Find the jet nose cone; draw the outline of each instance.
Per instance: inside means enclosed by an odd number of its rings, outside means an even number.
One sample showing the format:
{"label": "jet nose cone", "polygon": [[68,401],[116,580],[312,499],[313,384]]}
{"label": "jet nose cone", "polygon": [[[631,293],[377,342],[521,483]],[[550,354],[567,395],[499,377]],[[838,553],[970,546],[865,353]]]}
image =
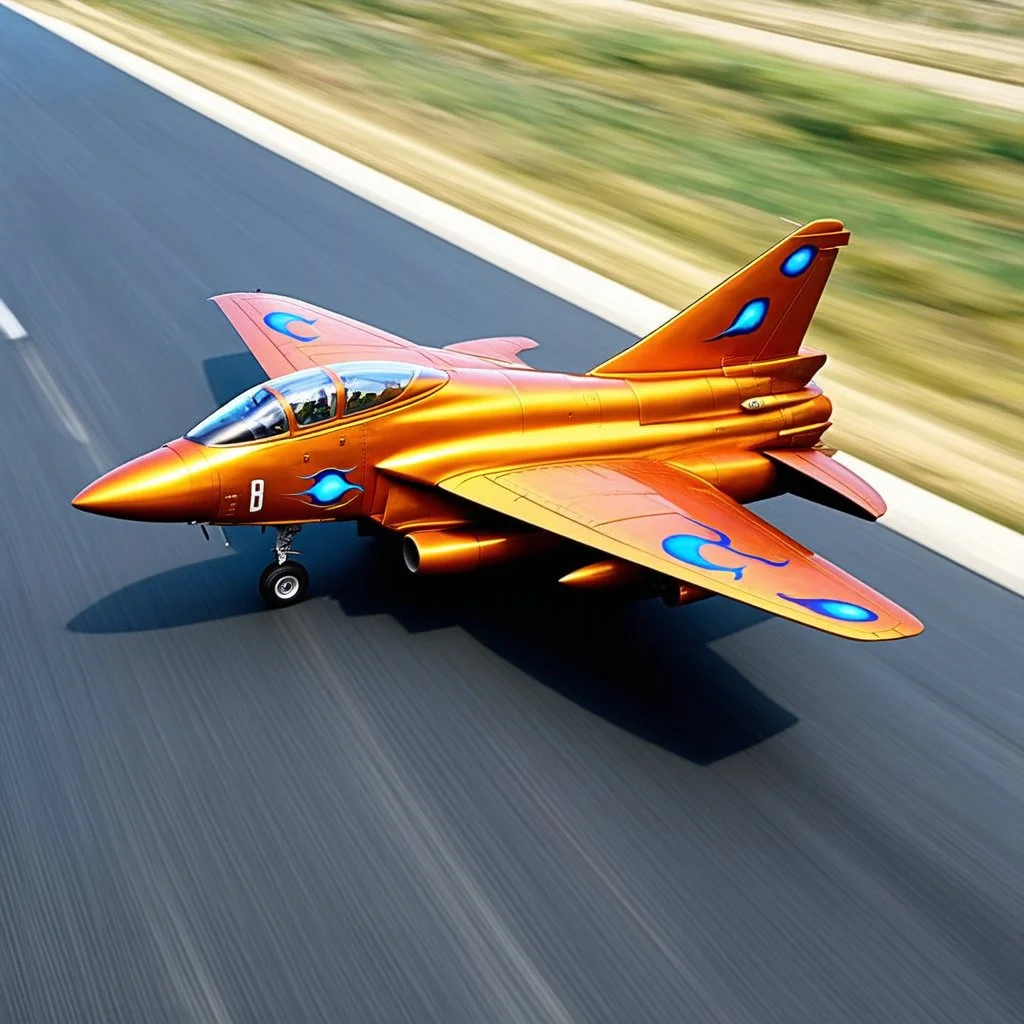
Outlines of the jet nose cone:
{"label": "jet nose cone", "polygon": [[71,502],[75,508],[96,514],[124,519],[159,522],[204,521],[212,518],[214,492],[212,474],[201,456],[188,457],[169,447],[165,446],[126,463],[103,476],[82,490]]}

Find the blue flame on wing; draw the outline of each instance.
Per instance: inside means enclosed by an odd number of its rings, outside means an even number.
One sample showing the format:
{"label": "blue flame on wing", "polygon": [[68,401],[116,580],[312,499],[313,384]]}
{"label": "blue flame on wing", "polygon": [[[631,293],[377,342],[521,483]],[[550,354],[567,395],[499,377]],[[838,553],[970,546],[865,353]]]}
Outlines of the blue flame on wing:
{"label": "blue flame on wing", "polygon": [[878,620],[878,615],[871,610],[855,604],[835,599],[821,598],[798,598],[792,597],[778,592],[778,596],[790,602],[807,608],[817,613],[837,620],[849,622],[872,622]]}
{"label": "blue flame on wing", "polygon": [[783,274],[788,277],[796,277],[805,272],[812,262],[818,251],[817,247],[810,245],[805,245],[793,251],[783,262],[780,269]]}
{"label": "blue flame on wing", "polygon": [[746,303],[735,317],[731,325],[724,331],[709,340],[714,341],[729,337],[751,333],[759,328],[765,319],[769,306],[769,298],[757,298]]}
{"label": "blue flame on wing", "polygon": [[316,323],[316,319],[308,319],[292,313],[281,311],[275,311],[267,314],[263,317],[263,321],[268,327],[276,332],[298,341],[306,343],[317,340],[320,336],[305,337],[295,333],[291,329],[291,324],[299,322],[312,326]]}
{"label": "blue flame on wing", "polygon": [[788,559],[778,562],[740,551],[732,547],[732,542],[729,536],[718,529],[686,516],[690,521],[715,534],[717,539],[711,540],[692,534],[676,534],[665,538],[662,543],[663,550],[671,556],[686,563],[705,570],[731,572],[735,580],[741,579],[746,566],[734,567],[724,566],[705,558],[701,549],[707,546],[717,546],[743,558],[751,559],[773,567],[783,567],[788,564]]}
{"label": "blue flame on wing", "polygon": [[[323,470],[312,476],[301,479],[314,481],[309,488],[298,495],[308,497],[311,503],[321,507],[326,507],[344,504],[354,496],[353,491],[360,492],[363,488],[350,482],[346,478],[346,474],[353,471],[353,467],[346,470],[342,470],[331,468]],[[346,496],[352,494],[346,501],[341,500]]]}

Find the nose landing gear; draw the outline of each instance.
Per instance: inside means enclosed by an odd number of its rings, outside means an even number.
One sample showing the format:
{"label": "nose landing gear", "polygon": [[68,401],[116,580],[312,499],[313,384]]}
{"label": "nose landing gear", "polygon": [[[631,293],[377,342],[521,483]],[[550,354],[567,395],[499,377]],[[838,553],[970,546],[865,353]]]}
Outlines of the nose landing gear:
{"label": "nose landing gear", "polygon": [[300,563],[293,561],[286,561],[282,564],[270,563],[261,575],[259,582],[260,593],[268,607],[277,608],[298,603],[304,598],[308,590],[309,580],[308,572]]}
{"label": "nose landing gear", "polygon": [[298,562],[291,560],[290,556],[301,553],[291,548],[291,542],[301,529],[301,525],[276,526],[275,556],[276,560],[265,568],[259,580],[259,591],[265,603],[272,608],[276,608],[296,604],[306,596],[309,583],[309,575],[306,569]]}

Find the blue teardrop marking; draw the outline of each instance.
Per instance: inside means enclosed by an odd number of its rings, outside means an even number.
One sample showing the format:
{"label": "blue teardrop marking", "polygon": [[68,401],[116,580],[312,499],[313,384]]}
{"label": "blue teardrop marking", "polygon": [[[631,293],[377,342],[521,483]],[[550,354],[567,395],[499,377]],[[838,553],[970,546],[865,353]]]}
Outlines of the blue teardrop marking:
{"label": "blue teardrop marking", "polygon": [[718,545],[718,542],[710,541],[695,535],[685,534],[677,534],[664,538],[662,545],[665,552],[676,559],[698,568],[713,571],[721,571],[733,574],[735,579],[742,579],[743,567],[727,567],[711,561],[702,555],[701,550],[705,545],[712,546]]}
{"label": "blue teardrop marking", "polygon": [[327,469],[313,476],[304,479],[312,479],[314,484],[301,494],[309,497],[313,504],[324,506],[335,505],[341,497],[352,490],[361,491],[361,486],[350,483],[346,478],[346,474],[352,470],[341,471],[334,469]]}
{"label": "blue teardrop marking", "polygon": [[791,597],[779,592],[778,596],[790,602],[807,608],[817,613],[840,621],[853,622],[872,622],[878,620],[878,615],[869,609],[852,603],[833,599],[824,598],[804,599]]}
{"label": "blue teardrop marking", "polygon": [[818,251],[817,247],[810,245],[805,245],[793,251],[783,262],[780,269],[784,276],[791,277],[798,277],[807,270]]}
{"label": "blue teardrop marking", "polygon": [[665,538],[662,543],[663,550],[672,557],[701,569],[732,573],[735,580],[741,580],[747,565],[730,567],[708,560],[701,551],[706,547],[720,547],[734,555],[776,568],[785,567],[789,560],[775,561],[733,548],[731,538],[721,530],[688,516],[683,517],[716,535],[715,539],[709,540],[694,534],[675,534]]}
{"label": "blue teardrop marking", "polygon": [[308,491],[319,504],[328,504],[334,502],[348,488],[341,475],[328,473],[324,476]]}
{"label": "blue teardrop marking", "polygon": [[305,337],[295,333],[291,329],[291,323],[301,323],[311,326],[315,325],[317,319],[308,319],[298,315],[282,311],[275,311],[267,314],[263,317],[263,321],[268,327],[276,332],[301,342],[311,342],[317,340],[320,336]]}
{"label": "blue teardrop marking", "polygon": [[748,334],[758,329],[765,319],[769,306],[769,298],[759,298],[747,302],[738,313],[729,327],[709,341],[716,341],[726,337]]}

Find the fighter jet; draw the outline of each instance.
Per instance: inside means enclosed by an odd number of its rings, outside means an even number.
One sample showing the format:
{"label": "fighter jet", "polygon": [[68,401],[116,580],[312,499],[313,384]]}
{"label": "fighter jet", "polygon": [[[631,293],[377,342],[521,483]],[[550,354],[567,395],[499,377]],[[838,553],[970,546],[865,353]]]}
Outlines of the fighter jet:
{"label": "fighter jet", "polygon": [[813,378],[827,357],[801,344],[839,251],[851,237],[839,220],[818,220],[800,228],[628,349],[583,374],[537,371],[520,359],[537,342],[519,337],[489,338],[427,348],[307,302],[262,292],[221,294],[215,300],[270,379],[239,395],[179,438],[113,470],[81,491],[71,503],[80,510],[131,520],[274,528],[275,554],[258,587],[268,606],[292,605],[305,597],[310,579],[291,546],[303,524],[357,519],[363,532],[384,531],[399,540],[400,556],[409,574],[462,573],[528,557],[577,560],[559,582],[578,588],[640,588],[677,606],[718,594],[841,637],[872,641],[911,637],[924,629],[914,616],[746,509],[744,504],[787,492],[874,521],[886,511],[883,500],[869,485],[832,458],[836,450],[822,442],[833,407]]}

